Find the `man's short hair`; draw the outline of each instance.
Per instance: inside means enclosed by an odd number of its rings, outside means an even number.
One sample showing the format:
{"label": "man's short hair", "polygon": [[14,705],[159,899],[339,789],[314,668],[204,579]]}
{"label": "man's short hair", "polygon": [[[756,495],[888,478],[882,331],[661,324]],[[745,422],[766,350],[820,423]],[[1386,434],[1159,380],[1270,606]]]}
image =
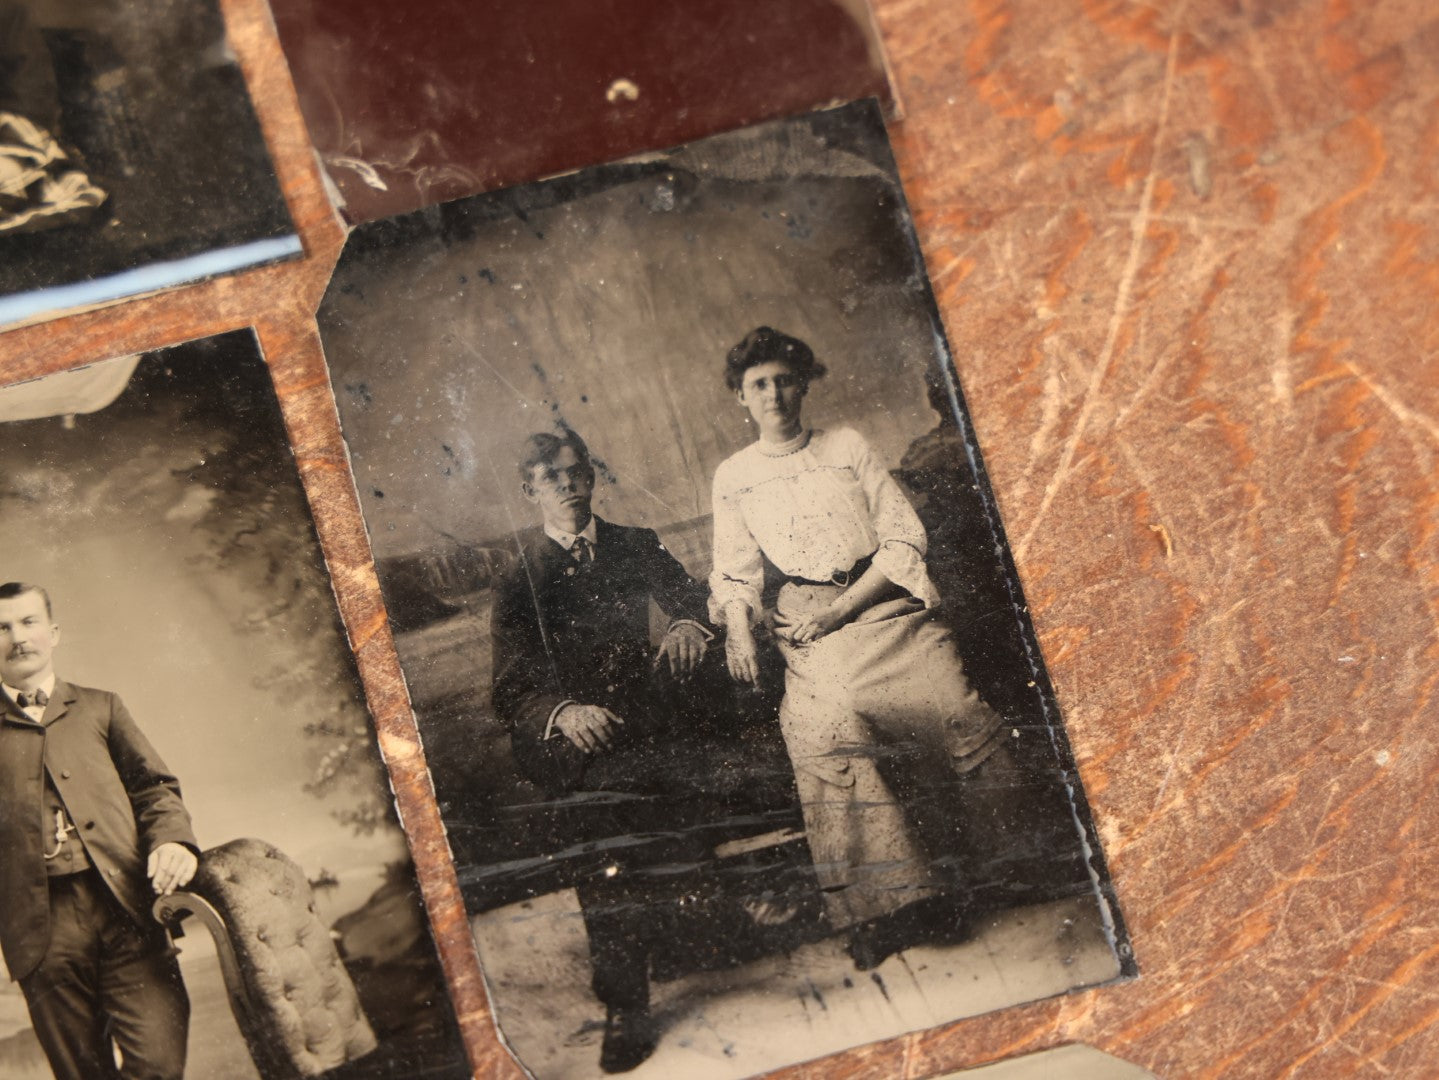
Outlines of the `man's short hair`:
{"label": "man's short hair", "polygon": [[560,434],[545,432],[534,433],[527,437],[523,446],[519,468],[522,481],[528,484],[532,479],[532,471],[536,466],[552,464],[565,446],[571,447],[582,463],[590,464],[591,460],[587,446],[581,437],[571,429],[565,427]]}
{"label": "man's short hair", "polygon": [[39,593],[44,600],[47,617],[53,621],[53,611],[50,597],[46,589],[38,585],[22,582],[8,582],[0,585],[0,600],[13,599],[27,593],[34,592]]}

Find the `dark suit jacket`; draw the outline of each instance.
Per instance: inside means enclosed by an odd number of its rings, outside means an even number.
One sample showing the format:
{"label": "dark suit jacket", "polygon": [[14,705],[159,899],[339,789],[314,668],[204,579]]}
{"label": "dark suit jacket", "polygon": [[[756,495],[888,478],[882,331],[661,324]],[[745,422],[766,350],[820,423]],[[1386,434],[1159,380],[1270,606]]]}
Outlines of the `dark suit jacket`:
{"label": "dark suit jacket", "polygon": [[50,939],[48,889],[43,854],[46,837],[42,827],[43,770],[47,768],[94,866],[117,900],[143,926],[150,922],[151,889],[145,873],[149,852],[171,840],[199,851],[177,783],[116,694],[57,681],[41,725],[30,720],[1,693],[4,714],[0,718],[0,902],[0,945],[12,979],[21,979],[34,970],[44,956]]}
{"label": "dark suit jacket", "polygon": [[539,528],[521,535],[519,564],[497,586],[492,616],[493,704],[500,719],[510,728],[520,769],[527,769],[527,748],[538,745],[555,706],[566,700],[608,707],[625,720],[628,735],[644,720],[634,715],[642,700],[654,653],[649,634],[651,600],[671,619],[705,620],[708,594],[664,547],[653,530],[614,525],[596,518],[595,560],[583,568]]}

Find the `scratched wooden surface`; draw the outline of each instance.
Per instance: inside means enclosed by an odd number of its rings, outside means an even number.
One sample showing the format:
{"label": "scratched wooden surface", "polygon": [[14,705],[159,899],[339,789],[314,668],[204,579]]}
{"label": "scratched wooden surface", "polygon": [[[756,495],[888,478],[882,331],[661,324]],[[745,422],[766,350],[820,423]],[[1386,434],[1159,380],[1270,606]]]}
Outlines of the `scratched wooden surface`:
{"label": "scratched wooden surface", "polygon": [[[892,136],[982,444],[1136,947],[1140,980],[987,1016],[786,1071],[786,1077],[922,1077],[1059,1043],[1085,1041],[1171,1077],[1432,1076],[1439,1056],[1435,694],[1439,663],[1439,10],[1427,0],[877,0],[905,117]],[[259,327],[378,723],[478,1074],[520,1076],[494,1037],[394,657],[311,316],[341,243],[261,0],[224,0],[232,33],[310,258],[0,336],[6,381],[246,325]]]}

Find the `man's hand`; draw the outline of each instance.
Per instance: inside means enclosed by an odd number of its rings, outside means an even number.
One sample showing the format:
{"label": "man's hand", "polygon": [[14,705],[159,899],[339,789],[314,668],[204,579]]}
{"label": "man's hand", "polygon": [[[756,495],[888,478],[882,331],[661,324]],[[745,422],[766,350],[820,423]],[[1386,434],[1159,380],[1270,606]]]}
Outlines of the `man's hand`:
{"label": "man's hand", "polygon": [[757,682],[759,673],[758,652],[752,631],[747,622],[731,622],[726,633],[726,659],[730,674],[737,681],[752,684]]}
{"label": "man's hand", "polygon": [[190,849],[177,842],[166,842],[154,849],[149,855],[146,872],[156,895],[167,896],[188,884],[197,870],[198,860]]}
{"label": "man's hand", "polygon": [[843,626],[848,620],[846,613],[831,605],[813,613],[802,621],[791,634],[791,640],[797,644],[809,644]]}
{"label": "man's hand", "polygon": [[616,725],[623,725],[624,721],[608,709],[592,705],[571,704],[562,707],[554,719],[554,727],[576,747],[587,753],[595,753],[611,749],[617,732]]}
{"label": "man's hand", "polygon": [[708,643],[704,635],[696,625],[689,623],[676,623],[666,634],[653,661],[653,666],[658,667],[662,660],[668,660],[671,675],[683,681],[687,680],[699,666],[707,651]]}

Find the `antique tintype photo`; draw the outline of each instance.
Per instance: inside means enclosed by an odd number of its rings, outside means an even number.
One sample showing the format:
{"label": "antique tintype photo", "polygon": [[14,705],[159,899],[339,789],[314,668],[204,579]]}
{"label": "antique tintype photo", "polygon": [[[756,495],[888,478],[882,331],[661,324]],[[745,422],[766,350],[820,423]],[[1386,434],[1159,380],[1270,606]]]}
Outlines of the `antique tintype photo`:
{"label": "antique tintype photo", "polygon": [[9,978],[0,984],[0,1076],[68,1080],[120,1077],[220,1080],[329,1075],[368,1078],[469,1075],[439,965],[270,379],[253,334],[240,332],[0,388],[0,850],[0,946]]}
{"label": "antique tintype photo", "polygon": [[301,250],[239,69],[227,45],[217,0],[0,0],[0,325],[39,318],[58,310],[96,304],[299,254]]}
{"label": "antique tintype photo", "polygon": [[752,122],[802,112],[832,101],[890,95],[881,43],[867,0],[630,0],[620,4],[597,4],[590,0],[488,3],[479,19],[470,0],[427,0],[422,4],[397,5],[387,0],[287,0],[272,6],[307,127],[349,220],[358,223],[697,138]]}
{"label": "antique tintype photo", "polygon": [[739,1076],[1133,973],[1132,958],[933,304],[877,105],[871,101],[764,126],[359,228],[348,244],[318,317],[379,573],[502,1037],[533,1075]]}

